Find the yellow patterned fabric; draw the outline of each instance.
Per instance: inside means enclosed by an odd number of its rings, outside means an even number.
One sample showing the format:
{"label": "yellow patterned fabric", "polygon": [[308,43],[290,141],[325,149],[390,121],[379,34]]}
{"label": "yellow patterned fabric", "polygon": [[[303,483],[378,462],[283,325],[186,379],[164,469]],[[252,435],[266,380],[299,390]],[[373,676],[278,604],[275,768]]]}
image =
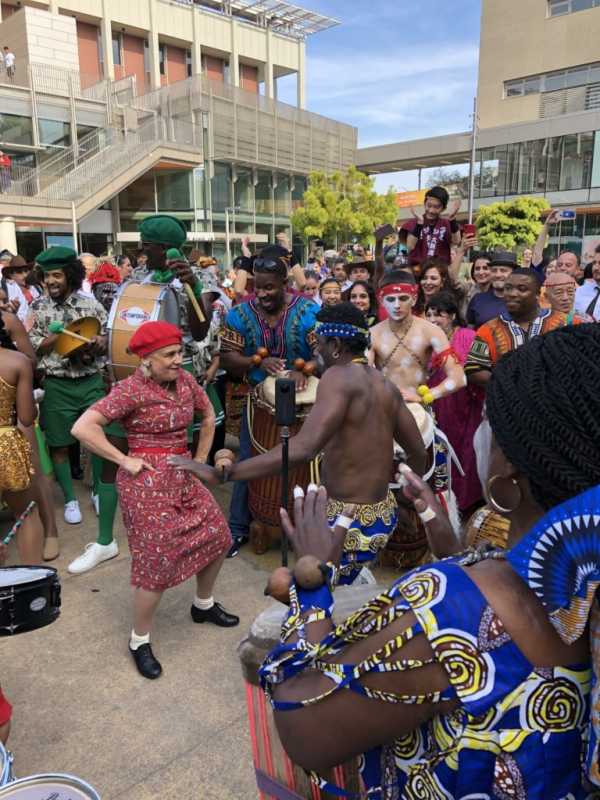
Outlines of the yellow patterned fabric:
{"label": "yellow patterned fabric", "polygon": [[5,381],[0,376],[0,491],[21,491],[28,487],[34,471],[31,461],[30,446],[22,432],[16,426],[16,412],[15,408],[16,388]]}

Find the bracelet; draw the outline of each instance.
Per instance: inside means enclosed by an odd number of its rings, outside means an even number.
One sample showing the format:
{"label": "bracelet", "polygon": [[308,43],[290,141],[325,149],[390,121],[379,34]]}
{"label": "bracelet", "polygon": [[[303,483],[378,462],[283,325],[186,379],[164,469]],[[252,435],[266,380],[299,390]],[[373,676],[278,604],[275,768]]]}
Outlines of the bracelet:
{"label": "bracelet", "polygon": [[268,350],[264,347],[259,347],[256,353],[251,357],[252,363],[256,366],[260,366],[263,360],[269,356]]}
{"label": "bracelet", "polygon": [[303,373],[307,377],[311,376],[314,372],[315,368],[314,364],[310,362],[306,362],[303,358],[297,358],[294,362],[294,369]]}
{"label": "bracelet", "polygon": [[431,405],[435,400],[435,396],[434,396],[430,387],[424,384],[417,387],[417,392],[420,396],[424,405]]}

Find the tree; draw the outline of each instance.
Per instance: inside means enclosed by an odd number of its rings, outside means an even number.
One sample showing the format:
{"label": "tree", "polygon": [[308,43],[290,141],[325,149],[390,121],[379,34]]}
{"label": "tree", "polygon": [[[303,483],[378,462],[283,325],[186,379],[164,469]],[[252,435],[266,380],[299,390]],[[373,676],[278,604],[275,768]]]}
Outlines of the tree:
{"label": "tree", "polygon": [[308,186],[303,196],[303,204],[293,212],[291,220],[294,231],[306,241],[315,238],[323,238],[337,247],[355,237],[364,242],[372,240],[372,233],[375,228],[386,223],[392,223],[396,220],[398,212],[395,202],[395,192],[391,187],[385,195],[378,194],[374,188],[374,179],[361,172],[352,165],[345,173],[337,172],[327,175],[320,171],[312,172],[308,178]]}
{"label": "tree", "polygon": [[541,215],[543,211],[550,209],[548,202],[543,198],[521,197],[515,200],[494,203],[480,207],[477,213],[477,233],[480,246],[487,250],[499,249],[512,250],[516,248],[533,245],[542,227]]}

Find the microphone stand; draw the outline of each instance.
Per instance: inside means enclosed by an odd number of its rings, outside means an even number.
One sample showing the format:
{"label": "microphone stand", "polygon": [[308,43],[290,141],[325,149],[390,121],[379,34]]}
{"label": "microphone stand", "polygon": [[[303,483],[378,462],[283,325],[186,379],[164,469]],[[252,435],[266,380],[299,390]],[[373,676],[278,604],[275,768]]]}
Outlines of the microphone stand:
{"label": "microphone stand", "polygon": [[[289,443],[290,433],[288,425],[283,425],[281,429],[282,457],[281,478],[281,507],[288,510],[289,474]],[[281,563],[283,567],[288,567],[288,559],[289,543],[285,531],[282,526],[281,535]]]}

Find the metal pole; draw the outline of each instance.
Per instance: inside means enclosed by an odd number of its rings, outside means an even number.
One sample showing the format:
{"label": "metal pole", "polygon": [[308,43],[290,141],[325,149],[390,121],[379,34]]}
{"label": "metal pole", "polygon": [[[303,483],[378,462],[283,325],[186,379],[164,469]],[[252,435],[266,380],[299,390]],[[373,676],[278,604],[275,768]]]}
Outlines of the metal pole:
{"label": "metal pole", "polygon": [[478,103],[477,96],[475,96],[473,106],[473,115],[472,138],[469,178],[468,213],[468,221],[470,225],[473,220],[474,188],[475,184],[475,166],[478,128]]}
{"label": "metal pole", "polygon": [[225,226],[226,248],[226,268],[228,272],[231,267],[230,241],[229,218],[229,208],[225,207]]}
{"label": "metal pole", "polygon": [[78,234],[77,225],[76,211],[75,206],[75,202],[71,200],[72,225],[72,233],[74,244],[74,251],[79,252]]}
{"label": "metal pole", "polygon": [[[288,426],[282,426],[281,430],[282,450],[281,485],[281,507],[288,510],[289,472],[289,445],[290,431]],[[281,533],[281,563],[283,567],[288,567],[288,555],[289,545],[287,537],[282,526]]]}

